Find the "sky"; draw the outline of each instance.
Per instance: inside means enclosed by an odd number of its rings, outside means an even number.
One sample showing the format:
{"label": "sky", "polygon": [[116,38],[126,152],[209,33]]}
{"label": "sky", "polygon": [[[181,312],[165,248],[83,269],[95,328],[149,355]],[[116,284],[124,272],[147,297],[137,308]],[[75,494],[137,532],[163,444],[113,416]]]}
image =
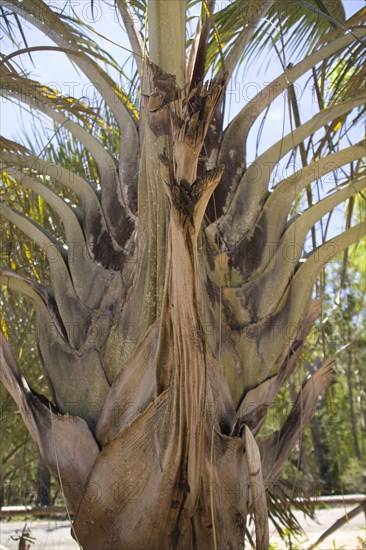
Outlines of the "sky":
{"label": "sky", "polygon": [[[30,71],[33,78],[61,91],[65,94],[80,98],[92,104],[93,93],[91,85],[83,75],[75,71],[65,55],[60,53],[42,51],[32,53],[34,67],[30,61],[28,55],[22,55],[21,59],[26,69]],[[56,11],[71,15],[73,9],[83,21],[120,46],[104,41],[103,45],[115,58],[118,63],[123,64],[129,54],[123,49],[129,46],[124,29],[120,26],[112,1],[110,5],[94,0],[94,13],[91,12],[91,0],[49,0],[48,4]],[[231,118],[262,88],[282,72],[281,62],[274,55],[269,63],[266,55],[260,58],[254,70],[244,79],[240,74],[228,84],[226,95],[227,118]],[[273,104],[267,115],[258,147],[255,139],[250,140],[249,161],[253,159],[270,145],[290,131],[286,94],[282,94]],[[21,128],[25,127],[26,131],[31,135],[35,127],[34,120],[28,115],[20,112],[19,107],[0,97],[0,133],[9,139],[21,140]],[[295,84],[302,121],[310,118],[313,114],[314,102],[310,92],[303,93],[305,78]],[[28,46],[53,45],[51,41],[28,23],[25,23]],[[365,4],[359,0],[346,0],[344,4],[348,18]],[[38,131],[45,135],[53,136],[52,122],[44,117],[38,127]],[[1,53],[5,55],[17,49],[2,35],[0,41]],[[256,137],[261,120],[253,126],[252,135]],[[25,46],[20,35],[18,48]],[[360,135],[358,139],[362,139],[361,129],[355,129]],[[226,3],[230,0],[219,0]],[[293,60],[287,59],[287,63]]]}

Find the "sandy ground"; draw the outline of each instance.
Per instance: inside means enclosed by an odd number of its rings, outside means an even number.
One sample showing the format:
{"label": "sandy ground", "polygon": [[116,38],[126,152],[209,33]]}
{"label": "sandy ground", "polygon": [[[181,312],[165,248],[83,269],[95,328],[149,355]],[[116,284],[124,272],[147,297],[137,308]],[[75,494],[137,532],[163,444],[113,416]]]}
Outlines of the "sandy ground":
{"label": "sandy ground", "polygon": [[[38,520],[34,521],[27,521],[27,525],[36,541],[30,546],[30,550],[76,550],[80,548],[70,535],[70,525],[68,521],[50,520]],[[366,550],[366,544],[362,545],[361,540],[366,540],[365,514],[360,514],[328,538],[319,546],[319,550]],[[296,541],[292,538],[292,550],[306,550],[311,543],[315,542],[324,531],[346,512],[351,510],[353,506],[346,508],[340,507],[318,511],[317,521],[308,521],[302,514],[298,514],[298,518],[306,533]],[[10,521],[2,521],[0,527],[0,544],[7,550],[18,550],[18,543],[10,537],[19,535],[23,528],[25,522]],[[270,531],[272,548],[278,550],[291,548],[289,542],[282,542],[275,529],[271,524]]]}
{"label": "sandy ground", "polygon": [[[336,521],[354,508],[355,504],[345,507],[340,507],[318,510],[317,515],[317,519],[314,521],[308,519],[301,513],[295,513],[298,519],[306,534],[293,540],[293,550],[307,550],[311,544],[315,543],[322,533],[332,525]],[[324,540],[317,548],[320,550],[366,550],[366,529],[365,514],[361,513]],[[279,536],[275,528],[270,526],[270,542],[275,550],[290,549],[290,544],[282,541]]]}

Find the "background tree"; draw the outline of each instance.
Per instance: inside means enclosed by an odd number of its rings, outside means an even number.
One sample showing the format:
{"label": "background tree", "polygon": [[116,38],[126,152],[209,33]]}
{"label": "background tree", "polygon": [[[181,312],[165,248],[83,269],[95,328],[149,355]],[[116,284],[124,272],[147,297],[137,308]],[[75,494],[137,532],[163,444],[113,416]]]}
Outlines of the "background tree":
{"label": "background tree", "polygon": [[[304,378],[316,370],[321,362],[321,358],[332,355],[337,357],[337,383],[322,399],[310,424],[310,428],[293,451],[290,460],[284,469],[282,482],[286,481],[311,494],[358,493],[364,482],[365,468],[365,448],[363,444],[362,432],[365,424],[364,395],[364,380],[365,376],[364,359],[364,258],[363,247],[359,244],[355,244],[347,252],[347,258],[343,253],[334,258],[321,275],[321,284],[324,296],[322,317],[315,323],[304,347],[299,367],[289,379],[289,383],[281,389],[275,401],[262,429],[262,436],[270,433],[279,426],[288,413],[289,409]],[[355,218],[361,220],[363,215],[356,211]],[[344,288],[345,277],[349,282]],[[351,202],[347,207],[348,212],[352,206]],[[361,198],[361,205],[365,200]]]}
{"label": "background tree", "polygon": [[[363,96],[357,93],[364,80],[362,11],[346,23],[341,3],[317,2],[236,2],[223,6],[167,0],[115,2],[130,40],[138,75],[129,80],[130,89],[139,86],[142,101],[135,104],[112,77],[120,70],[113,58],[99,46],[93,31],[76,18],[52,10],[44,1],[2,1],[5,30],[11,38],[22,17],[46,33],[56,45],[45,49],[66,53],[97,89],[104,102],[98,110],[33,80],[17,64],[19,55],[35,52],[39,47],[26,47],[1,58],[1,93],[45,114],[74,137],[71,142],[36,153],[32,147],[2,138],[1,149],[5,184],[41,197],[48,204],[47,216],[35,219],[22,197],[20,212],[10,195],[1,207],[2,216],[41,248],[50,268],[47,284],[28,274],[2,269],[1,278],[8,289],[21,292],[33,302],[37,316],[37,343],[50,400],[26,384],[6,338],[2,337],[1,378],[17,405],[49,471],[58,479],[74,519],[73,534],[84,548],[106,547],[241,548],[247,515],[254,512],[257,548],[269,546],[265,490],[273,487],[297,439],[311,418],[320,396],[333,380],[333,359],[329,359],[304,383],[282,428],[255,443],[266,412],[295,367],[312,324],[321,312],[320,300],[311,303],[314,282],[325,263],[364,235],[364,224],[355,224],[317,247],[316,224],[333,209],[364,189],[363,143],[346,143],[344,137],[363,115]],[[240,60],[254,61],[255,54],[270,43],[278,49],[286,38],[286,47],[307,54],[302,61],[284,66],[284,73],[262,90],[224,129],[224,90]],[[293,115],[292,131],[250,162],[246,155],[250,130],[258,118],[287,87]],[[319,109],[310,120],[302,122],[290,86],[311,70]],[[318,196],[311,182],[344,166],[335,186]],[[302,160],[292,174],[273,183],[273,170],[290,158]],[[186,9],[198,22],[186,45]],[[298,195],[307,192],[308,208],[298,215]],[[314,228],[311,252],[303,254],[307,234]],[[216,77],[205,86],[202,81],[209,75]]]}
{"label": "background tree", "polygon": [[[22,503],[46,504],[50,482],[44,471],[44,465],[23,422],[21,422],[19,412],[10,396],[3,386],[0,388],[1,396],[1,488],[1,506]],[[37,324],[35,310],[27,301],[25,297],[2,286],[2,330],[12,342],[17,352],[18,361],[21,361],[34,388],[47,395],[48,389],[41,371],[37,365],[38,359],[36,341]],[[1,264],[2,268],[23,270],[24,274],[39,280],[46,275],[46,263],[42,255],[32,241],[3,219],[2,231]],[[1,194],[2,200],[10,199],[14,203],[20,204],[36,219],[44,221],[44,203],[41,198],[26,192],[9,180],[4,179]],[[41,483],[41,472],[45,482]]]}

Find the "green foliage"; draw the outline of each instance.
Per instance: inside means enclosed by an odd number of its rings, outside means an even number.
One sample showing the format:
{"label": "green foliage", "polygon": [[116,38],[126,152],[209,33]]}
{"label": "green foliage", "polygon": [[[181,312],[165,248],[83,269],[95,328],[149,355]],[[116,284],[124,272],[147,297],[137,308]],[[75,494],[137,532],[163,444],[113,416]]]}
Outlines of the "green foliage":
{"label": "green foliage", "polygon": [[359,493],[360,489],[365,486],[366,482],[366,460],[360,460],[356,457],[352,457],[345,463],[344,471],[341,475],[341,482],[345,493]]}
{"label": "green foliage", "polygon": [[19,542],[18,549],[19,550],[29,550],[36,540],[36,538],[31,536],[31,531],[28,529],[27,524],[25,524],[22,531],[21,535],[17,536],[11,536],[11,539],[15,541]]}
{"label": "green foliage", "polygon": [[[320,282],[323,288],[324,304],[324,318],[315,325],[302,358],[302,369],[297,370],[287,386],[281,390],[261,432],[263,437],[280,427],[292,404],[292,398],[300,386],[303,379],[323,357],[337,355],[337,384],[331,388],[316,413],[311,426],[297,447],[293,450],[292,460],[288,462],[283,472],[283,479],[292,482],[295,490],[296,486],[304,484],[311,494],[324,493],[358,493],[365,483],[366,465],[366,450],[364,434],[366,414],[366,369],[365,362],[366,336],[366,320],[364,304],[365,276],[364,243],[359,243],[350,248],[347,258],[346,277],[347,290],[340,287],[341,276],[344,257],[337,258],[325,269]],[[365,202],[361,196],[353,213],[356,219],[363,215]]]}

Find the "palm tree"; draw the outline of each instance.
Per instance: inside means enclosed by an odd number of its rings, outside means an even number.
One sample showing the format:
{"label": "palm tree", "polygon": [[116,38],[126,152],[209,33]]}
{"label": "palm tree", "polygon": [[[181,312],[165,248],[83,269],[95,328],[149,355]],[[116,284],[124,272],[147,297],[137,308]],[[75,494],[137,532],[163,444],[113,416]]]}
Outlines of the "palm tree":
{"label": "palm tree", "polygon": [[[311,419],[320,396],[333,381],[333,359],[328,359],[302,386],[291,413],[281,429],[265,439],[255,440],[271,403],[296,366],[310,328],[321,312],[321,300],[312,301],[314,283],[326,262],[363,236],[364,224],[353,225],[317,247],[316,223],[364,188],[361,162],[365,144],[339,140],[362,115],[362,12],[345,22],[341,3],[320,1],[236,2],[215,7],[214,0],[194,1],[187,5],[199,23],[186,44],[186,2],[170,0],[116,0],[115,6],[125,26],[138,73],[129,82],[141,90],[141,102],[136,105],[107,72],[121,68],[94,40],[92,30],[75,18],[58,12],[41,0],[2,0],[3,28],[11,38],[22,17],[53,40],[55,47],[27,47],[1,58],[1,93],[49,116],[58,128],[69,133],[68,140],[38,155],[25,145],[2,138],[1,151],[5,185],[41,197],[49,209],[40,222],[4,201],[0,210],[6,222],[40,246],[49,263],[49,284],[23,276],[22,271],[1,270],[1,283],[31,299],[37,312],[39,355],[50,393],[50,400],[33,390],[24,378],[4,335],[1,340],[1,380],[13,397],[50,473],[58,479],[73,520],[73,535],[84,549],[121,548],[242,548],[247,514],[254,514],[257,549],[268,548],[266,491],[273,487],[294,444]],[[224,91],[237,66],[271,44],[278,50],[284,37],[295,50],[307,43],[306,55],[257,94],[224,128]],[[104,100],[98,110],[29,78],[19,67],[18,56],[41,49],[61,51],[89,78]],[[256,119],[287,89],[295,127],[251,163],[247,162],[248,135]],[[310,71],[317,96],[318,114],[302,123],[292,85]],[[270,188],[275,164],[299,151],[302,167]],[[318,179],[343,166],[343,176],[325,197],[312,192]],[[313,250],[304,256],[304,242],[312,230]],[[308,207],[299,215],[300,198],[305,189]],[[76,166],[70,157],[84,159]]]}

